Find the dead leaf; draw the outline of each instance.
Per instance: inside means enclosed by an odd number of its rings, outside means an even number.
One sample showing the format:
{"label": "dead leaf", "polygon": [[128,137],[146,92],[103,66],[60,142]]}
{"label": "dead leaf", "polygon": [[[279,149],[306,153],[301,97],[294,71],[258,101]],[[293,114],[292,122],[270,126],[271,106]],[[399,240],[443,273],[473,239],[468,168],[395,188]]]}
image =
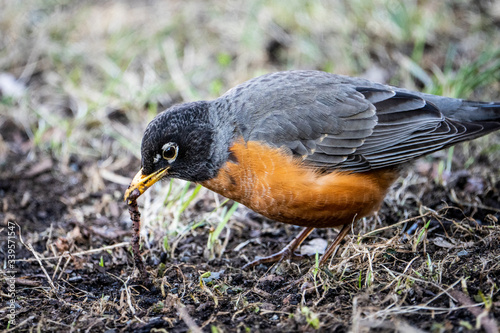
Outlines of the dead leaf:
{"label": "dead leaf", "polygon": [[455,248],[456,246],[456,245],[448,241],[441,237],[437,237],[433,239],[433,243],[437,246],[444,248],[449,248],[447,249]]}
{"label": "dead leaf", "polygon": [[32,166],[29,170],[24,173],[25,178],[31,178],[39,175],[52,169],[53,165],[52,159],[48,158],[44,158],[46,159],[43,159],[38,163]]}
{"label": "dead leaf", "polygon": [[300,251],[302,255],[315,255],[316,253],[323,254],[325,251],[328,244],[328,241],[322,238],[315,238],[308,242],[306,245],[302,245]]}

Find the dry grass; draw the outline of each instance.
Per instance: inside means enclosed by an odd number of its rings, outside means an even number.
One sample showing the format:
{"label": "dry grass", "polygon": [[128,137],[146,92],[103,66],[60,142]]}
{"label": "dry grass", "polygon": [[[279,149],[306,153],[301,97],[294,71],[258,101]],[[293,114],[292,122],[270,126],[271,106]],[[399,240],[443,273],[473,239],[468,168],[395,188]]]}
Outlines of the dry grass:
{"label": "dry grass", "polygon": [[[130,223],[122,193],[131,177],[139,168],[140,141],[144,128],[156,113],[177,102],[214,98],[240,82],[263,73],[289,69],[317,69],[358,76],[411,89],[481,100],[499,100],[500,82],[500,6],[497,2],[364,0],[344,1],[198,1],[84,2],[31,0],[20,3],[3,1],[0,13],[0,74],[7,73],[17,80],[0,81],[0,230],[4,256],[8,221],[18,222],[25,245],[17,243],[17,325],[7,327],[6,288],[1,288],[0,327],[24,331],[47,330],[148,330],[161,327],[174,331],[310,331],[314,329],[352,331],[429,331],[492,330],[500,314],[499,275],[499,133],[425,159],[399,179],[378,216],[361,221],[326,270],[315,270],[314,260],[284,264],[271,274],[262,266],[248,273],[238,269],[257,255],[271,254],[297,233],[296,228],[257,219],[241,206],[233,214],[233,204],[209,191],[181,181],[164,182],[141,197],[143,249],[155,282],[150,290],[129,279],[132,272],[130,253],[123,241],[129,237]],[[316,231],[311,238],[332,239],[333,230]],[[416,221],[416,231],[404,233]]]}

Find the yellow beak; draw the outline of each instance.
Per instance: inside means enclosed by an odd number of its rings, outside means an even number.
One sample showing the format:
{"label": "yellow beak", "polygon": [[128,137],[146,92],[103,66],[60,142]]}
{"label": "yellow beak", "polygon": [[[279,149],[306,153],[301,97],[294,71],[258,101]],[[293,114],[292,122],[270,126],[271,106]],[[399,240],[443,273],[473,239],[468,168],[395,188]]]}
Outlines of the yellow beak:
{"label": "yellow beak", "polygon": [[131,194],[135,189],[138,189],[141,196],[149,187],[150,187],[166,175],[169,168],[167,167],[148,175],[143,175],[142,169],[135,175],[131,183],[126,191],[124,196],[124,200],[127,201]]}

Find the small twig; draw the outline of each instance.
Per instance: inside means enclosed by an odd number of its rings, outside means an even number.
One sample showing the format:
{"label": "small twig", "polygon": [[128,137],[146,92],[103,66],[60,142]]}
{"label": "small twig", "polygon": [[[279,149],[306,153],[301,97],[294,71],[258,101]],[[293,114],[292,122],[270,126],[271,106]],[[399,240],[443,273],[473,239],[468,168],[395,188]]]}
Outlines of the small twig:
{"label": "small twig", "polygon": [[37,287],[40,285],[40,282],[38,281],[31,280],[20,278],[15,278],[15,284],[19,286]]}
{"label": "small twig", "polygon": [[127,303],[132,314],[133,315],[135,316],[136,312],[136,311],[132,304],[131,297],[131,296],[128,285],[127,285],[131,277],[132,276],[128,276],[126,281],[125,281],[118,276],[114,274],[107,272],[109,273],[106,273],[110,275],[118,280],[123,283],[125,292],[127,297]]}
{"label": "small twig", "polygon": [[69,254],[65,263],[58,277],[58,280],[60,280],[62,276],[62,275],[66,269],[66,268],[68,264],[72,258],[71,254]]}
{"label": "small twig", "polygon": [[31,244],[31,243],[26,244],[23,239],[21,233],[21,227],[20,225],[16,223],[19,229],[19,241],[26,247],[27,247],[30,252],[32,252],[39,264],[46,277],[51,288],[54,293],[57,289],[54,284],[51,278],[43,265],[39,255],[38,254],[34,249]]}
{"label": "small twig", "polygon": [[[104,251],[119,247],[123,247],[131,244],[128,242],[123,242],[121,243],[120,243],[95,249],[92,249],[79,252],[73,253],[66,252],[59,256],[40,258],[40,260],[53,260],[62,258],[70,256],[80,256]],[[29,262],[37,260],[33,258],[29,258],[27,259],[21,259],[15,260],[18,262]]]}
{"label": "small twig", "polygon": [[376,229],[365,234],[360,236],[360,238],[364,238],[376,233],[389,229],[391,229],[397,226],[420,219],[427,216],[432,215],[435,213],[433,212],[427,212],[427,213],[414,217],[398,222],[389,226],[384,227]]}
{"label": "small twig", "polygon": [[29,317],[20,323],[9,329],[3,332],[12,332],[16,330],[16,331],[20,329],[20,327],[24,326],[25,325],[29,322],[33,320],[37,316],[31,316]]}
{"label": "small twig", "polygon": [[133,306],[131,301],[131,297],[129,289],[127,285],[128,281],[130,280],[130,276],[128,276],[126,281],[124,282],[122,281],[124,285],[126,294],[127,296],[127,303],[130,309],[132,314],[135,315],[136,312],[134,307]]}
{"label": "small twig", "polygon": [[175,306],[177,311],[178,311],[180,317],[188,327],[191,332],[196,333],[202,333],[202,332],[201,328],[197,325],[186,309],[182,304],[176,304]]}
{"label": "small twig", "polygon": [[49,323],[50,323],[61,326],[69,328],[73,327],[72,326],[64,323],[62,322],[55,321],[47,318],[48,319],[44,319]]}
{"label": "small twig", "polygon": [[33,253],[39,264],[47,279],[49,284],[54,292],[56,291],[56,288],[51,278],[43,265],[41,260],[37,252],[35,251],[30,243],[26,244],[21,240],[21,243],[27,247],[29,251]]}
{"label": "small twig", "polygon": [[[54,280],[56,276],[58,270],[60,266],[61,262],[63,258],[62,256],[61,256],[58,261],[53,273],[52,278]],[[62,270],[61,271],[62,273]]]}

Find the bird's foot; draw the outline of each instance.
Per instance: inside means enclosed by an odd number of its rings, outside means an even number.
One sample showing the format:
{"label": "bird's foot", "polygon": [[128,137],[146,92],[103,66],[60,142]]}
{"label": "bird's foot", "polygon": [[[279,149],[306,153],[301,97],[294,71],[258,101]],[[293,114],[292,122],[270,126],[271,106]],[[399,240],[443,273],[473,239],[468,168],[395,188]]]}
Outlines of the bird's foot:
{"label": "bird's foot", "polygon": [[267,257],[264,257],[253,261],[243,266],[242,269],[246,269],[260,264],[267,263],[277,262],[278,264],[284,259],[300,259],[305,256],[295,253],[295,251],[305,239],[314,229],[313,227],[306,227],[286,246],[280,251]]}
{"label": "bird's foot", "polygon": [[254,267],[254,266],[266,263],[275,263],[279,264],[280,263],[284,260],[286,259],[299,260],[305,257],[304,255],[300,254],[294,252],[287,246],[280,251],[269,256],[260,258],[244,265],[242,268],[243,269]]}

